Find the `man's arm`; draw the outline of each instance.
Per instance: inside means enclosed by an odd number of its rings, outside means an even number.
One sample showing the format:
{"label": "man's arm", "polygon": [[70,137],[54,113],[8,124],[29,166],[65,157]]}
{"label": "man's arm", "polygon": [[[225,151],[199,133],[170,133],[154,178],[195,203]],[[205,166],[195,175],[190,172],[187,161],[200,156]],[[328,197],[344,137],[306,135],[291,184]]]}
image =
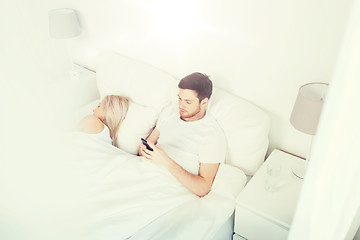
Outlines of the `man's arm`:
{"label": "man's arm", "polygon": [[202,197],[206,195],[210,192],[215,176],[219,167],[219,163],[200,163],[199,171],[199,175],[194,175],[188,172],[174,161],[173,161],[168,168],[171,174],[177,178],[182,184],[192,192],[196,194],[197,196]]}
{"label": "man's arm", "polygon": [[213,182],[219,166],[219,163],[200,163],[199,171],[199,175],[195,175],[190,173],[178,164],[166,154],[164,150],[156,146],[150,141],[150,145],[155,151],[144,149],[142,155],[156,164],[166,167],[173,176],[187,188],[192,192],[198,196],[202,197],[209,193],[211,189]]}

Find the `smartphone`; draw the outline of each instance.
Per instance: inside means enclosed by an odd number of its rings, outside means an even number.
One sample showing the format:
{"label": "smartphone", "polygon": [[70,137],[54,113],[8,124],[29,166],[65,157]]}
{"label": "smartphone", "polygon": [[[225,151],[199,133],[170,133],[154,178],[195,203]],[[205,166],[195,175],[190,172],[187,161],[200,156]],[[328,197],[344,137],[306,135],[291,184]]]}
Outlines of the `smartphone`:
{"label": "smartphone", "polygon": [[143,143],[146,147],[148,150],[153,151],[153,148],[151,148],[147,141],[148,140],[146,140],[142,138],[141,139]]}

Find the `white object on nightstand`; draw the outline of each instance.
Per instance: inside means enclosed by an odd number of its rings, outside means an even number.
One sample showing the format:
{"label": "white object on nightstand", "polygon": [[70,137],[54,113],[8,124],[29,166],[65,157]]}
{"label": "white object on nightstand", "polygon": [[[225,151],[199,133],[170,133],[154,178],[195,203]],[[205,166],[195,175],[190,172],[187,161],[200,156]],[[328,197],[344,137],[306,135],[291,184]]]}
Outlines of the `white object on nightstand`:
{"label": "white object on nightstand", "polygon": [[[237,198],[237,204],[235,212],[234,239],[265,240],[276,240],[287,239],[288,234],[301,188],[303,180],[295,176],[292,172],[293,168],[304,164],[304,160],[279,150],[275,149],[241,192]],[[266,165],[276,162],[281,163],[282,168],[278,190],[273,192],[266,191],[265,187],[266,169]]]}

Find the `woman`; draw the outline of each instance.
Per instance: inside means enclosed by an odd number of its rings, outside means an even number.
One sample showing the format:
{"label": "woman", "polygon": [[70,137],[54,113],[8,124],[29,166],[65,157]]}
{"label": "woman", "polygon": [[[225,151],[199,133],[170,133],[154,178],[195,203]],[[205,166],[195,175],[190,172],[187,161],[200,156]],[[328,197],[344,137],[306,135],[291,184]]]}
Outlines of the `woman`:
{"label": "woman", "polygon": [[128,110],[129,103],[129,99],[125,97],[117,95],[106,95],[103,99],[99,104],[97,108],[93,109],[93,114],[86,117],[79,123],[77,129],[80,131],[91,134],[96,134],[100,138],[108,142],[112,141],[111,142],[113,146],[119,147],[117,143],[117,137],[120,126],[126,115]]}

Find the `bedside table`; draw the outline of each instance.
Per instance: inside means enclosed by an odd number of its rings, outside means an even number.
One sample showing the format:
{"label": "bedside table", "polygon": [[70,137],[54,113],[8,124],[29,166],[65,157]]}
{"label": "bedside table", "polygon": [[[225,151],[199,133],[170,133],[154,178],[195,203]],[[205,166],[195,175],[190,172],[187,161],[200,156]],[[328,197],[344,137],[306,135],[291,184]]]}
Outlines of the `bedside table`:
{"label": "bedside table", "polygon": [[73,68],[73,72],[77,73],[77,77],[72,77],[70,73],[67,81],[65,81],[65,85],[67,85],[68,89],[68,94],[72,97],[73,109],[77,109],[80,107],[85,105],[94,100],[99,99],[99,94],[97,89],[96,80],[96,73],[89,70],[81,66],[74,64]]}
{"label": "bedside table", "polygon": [[[233,239],[265,240],[276,240],[287,239],[288,234],[301,188],[303,180],[295,176],[292,172],[293,167],[304,165],[304,160],[295,156],[291,155],[279,150],[275,149],[241,192],[237,198],[236,203],[234,230],[235,232]],[[266,166],[272,162],[279,162],[282,166],[279,187],[277,191],[271,192],[265,190]]]}
{"label": "bedside table", "polygon": [[[76,72],[76,77],[72,76],[67,72],[60,75],[53,75],[53,81],[45,86],[42,91],[46,92],[46,97],[50,110],[56,119],[58,119],[57,125],[61,124],[61,127],[66,129],[73,128],[74,124],[81,120],[76,117],[77,110],[91,102],[100,98],[97,88],[96,77],[96,73],[80,66],[74,65],[71,69]],[[91,114],[90,110],[89,114]]]}
{"label": "bedside table", "polygon": [[64,109],[71,113],[83,106],[99,98],[99,93],[97,89],[96,77],[96,73],[89,70],[83,67],[74,64],[72,68],[72,72],[76,73],[76,77],[72,76],[69,72],[59,76],[56,76],[56,80],[50,85],[51,93],[57,102],[59,108]]}

